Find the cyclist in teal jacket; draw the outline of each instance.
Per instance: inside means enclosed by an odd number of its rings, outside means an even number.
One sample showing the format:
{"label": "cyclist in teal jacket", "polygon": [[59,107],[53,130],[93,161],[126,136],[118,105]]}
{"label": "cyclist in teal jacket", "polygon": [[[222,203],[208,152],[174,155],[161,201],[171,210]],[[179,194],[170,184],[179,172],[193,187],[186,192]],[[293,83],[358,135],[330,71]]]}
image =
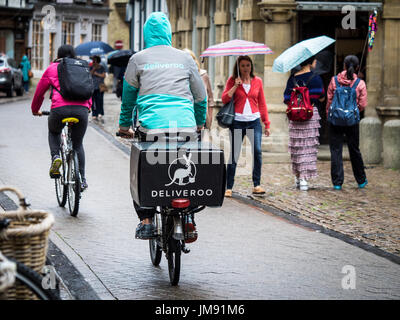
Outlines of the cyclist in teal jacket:
{"label": "cyclist in teal jacket", "polygon": [[[207,106],[205,88],[197,67],[191,56],[185,52],[172,47],[172,35],[170,22],[165,14],[161,12],[153,12],[144,24],[144,39],[145,49],[133,55],[128,64],[123,83],[123,92],[119,125],[119,130],[121,134],[133,137],[133,116],[138,109],[139,132],[149,136],[167,132],[173,127],[178,131],[196,131],[205,125]],[[136,238],[147,239],[152,237],[154,230],[151,220],[154,214],[154,209],[144,209],[133,203],[141,221],[136,230]]]}

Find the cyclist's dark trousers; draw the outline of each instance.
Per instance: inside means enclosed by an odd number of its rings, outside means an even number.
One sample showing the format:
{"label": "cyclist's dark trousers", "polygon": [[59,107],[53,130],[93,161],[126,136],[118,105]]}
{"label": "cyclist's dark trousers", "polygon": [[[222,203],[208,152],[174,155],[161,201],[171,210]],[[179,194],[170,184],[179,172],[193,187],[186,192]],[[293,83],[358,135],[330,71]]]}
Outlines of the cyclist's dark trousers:
{"label": "cyclist's dark trousers", "polygon": [[51,156],[59,155],[61,140],[61,132],[64,125],[61,119],[72,117],[79,119],[78,123],[73,124],[72,128],[71,137],[73,145],[73,149],[77,152],[79,163],[79,170],[83,179],[85,176],[85,155],[82,143],[88,124],[88,108],[83,106],[64,106],[62,107],[52,108],[48,120],[49,135],[48,136]]}
{"label": "cyclist's dark trousers", "polygon": [[359,124],[347,127],[343,126],[336,126],[330,125],[330,141],[331,163],[331,176],[333,185],[341,186],[344,181],[344,175],[342,153],[344,139],[346,136],[353,173],[358,184],[361,184],[365,182],[366,178],[362,156],[359,147]]}
{"label": "cyclist's dark trousers", "polygon": [[100,115],[104,115],[104,92],[100,92],[100,90],[99,89],[95,89],[93,95],[93,105],[94,103],[93,110],[93,116],[96,117],[100,114]]}
{"label": "cyclist's dark trousers", "polygon": [[[164,136],[170,136],[170,139],[177,139],[177,136],[183,138],[184,140],[182,141],[187,141],[192,140],[197,141],[197,133],[179,133],[171,136],[168,134],[163,133],[151,135],[144,133],[139,130],[138,133],[140,142],[141,141],[163,141]],[[144,219],[153,217],[155,212],[155,208],[147,208],[141,207],[136,203],[133,200],[134,207],[140,220],[142,221]]]}

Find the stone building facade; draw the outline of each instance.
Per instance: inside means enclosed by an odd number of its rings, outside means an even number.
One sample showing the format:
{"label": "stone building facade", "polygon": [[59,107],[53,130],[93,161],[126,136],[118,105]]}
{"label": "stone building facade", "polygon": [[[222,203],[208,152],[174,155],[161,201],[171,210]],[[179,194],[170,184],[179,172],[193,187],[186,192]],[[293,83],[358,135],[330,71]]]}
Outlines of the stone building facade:
{"label": "stone building facade", "polygon": [[21,61],[23,54],[29,53],[28,46],[28,38],[29,22],[32,17],[34,8],[31,0],[26,1],[24,0],[0,0],[0,53],[6,54],[19,63]]}
{"label": "stone building facade", "polygon": [[111,45],[115,44],[116,41],[122,41],[123,47],[122,49],[130,49],[130,36],[129,23],[126,19],[126,7],[129,1],[130,0],[109,0],[110,12],[107,33],[108,31],[108,43]]}
{"label": "stone building facade", "polygon": [[58,47],[64,44],[69,44],[75,47],[82,43],[90,41],[99,41],[108,42],[108,32],[109,0],[53,0],[49,1],[39,1],[35,3],[35,8],[33,14],[33,18],[30,22],[29,35],[29,45],[31,48],[31,63],[33,72],[36,78],[40,77],[44,71],[56,57]]}
{"label": "stone building facade", "polygon": [[[400,0],[353,1],[334,1],[256,0],[167,0],[169,15],[173,31],[173,45],[179,48],[189,47],[199,56],[208,46],[237,38],[264,43],[275,52],[270,55],[252,57],[255,64],[255,73],[263,79],[266,99],[271,122],[271,134],[269,138],[263,137],[263,150],[272,161],[287,161],[288,125],[285,112],[286,107],[283,103],[283,92],[289,74],[280,74],[272,72],[273,60],[286,49],[298,41],[320,35],[327,35],[337,40],[329,49],[334,57],[331,71],[323,77],[327,86],[331,76],[341,71],[344,56],[351,53],[363,56],[362,69],[367,84],[369,104],[364,116],[378,119],[382,126],[389,120],[400,118]],[[205,58],[202,66],[207,69],[213,84],[215,97],[220,99],[226,80],[230,75],[235,59],[231,57]],[[378,13],[378,29],[373,50],[369,52],[363,48],[368,30],[368,16],[375,8]],[[350,13],[341,9],[346,5],[351,5],[355,10],[355,28],[345,29],[341,21]],[[321,134],[322,143],[327,143],[326,120],[322,119],[323,126]]]}

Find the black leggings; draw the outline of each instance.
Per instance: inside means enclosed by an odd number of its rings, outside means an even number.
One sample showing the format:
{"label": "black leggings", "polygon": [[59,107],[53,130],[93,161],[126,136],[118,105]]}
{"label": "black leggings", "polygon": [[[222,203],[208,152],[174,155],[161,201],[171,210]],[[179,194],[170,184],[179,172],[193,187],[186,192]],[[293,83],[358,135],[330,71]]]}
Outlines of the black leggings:
{"label": "black leggings", "polygon": [[61,140],[61,132],[64,125],[61,120],[68,117],[75,117],[80,121],[72,126],[71,139],[72,137],[73,149],[77,152],[79,163],[79,170],[82,178],[85,178],[85,155],[82,143],[88,124],[88,108],[83,106],[63,106],[51,109],[48,121],[49,134],[48,137],[51,155],[52,159],[55,155],[59,155]]}

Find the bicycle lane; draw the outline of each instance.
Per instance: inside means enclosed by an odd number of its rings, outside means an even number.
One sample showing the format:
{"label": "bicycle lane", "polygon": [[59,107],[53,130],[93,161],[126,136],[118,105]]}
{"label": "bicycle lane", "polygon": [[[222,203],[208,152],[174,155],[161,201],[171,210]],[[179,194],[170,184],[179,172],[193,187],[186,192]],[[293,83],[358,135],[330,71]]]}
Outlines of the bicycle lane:
{"label": "bicycle lane", "polygon": [[[164,255],[159,268],[153,267],[150,261],[147,241],[134,240],[134,231],[138,221],[133,209],[129,188],[129,155],[118,148],[96,129],[89,127],[84,142],[86,153],[86,167],[89,189],[83,194],[80,211],[77,218],[70,217],[67,209],[58,208],[56,200],[53,181],[47,176],[50,163],[47,141],[47,117],[33,118],[27,105],[23,102],[0,106],[0,178],[2,183],[19,188],[31,202],[33,208],[51,211],[57,219],[50,237],[81,273],[101,299],[314,299],[398,299],[400,295],[399,265],[336,239],[289,223],[263,211],[240,203],[234,200],[226,200],[222,208],[208,208],[196,216],[200,239],[189,246],[192,252],[182,256],[181,280],[177,288],[169,285],[167,264]],[[354,290],[343,289],[354,286]],[[345,279],[350,281],[346,287]]]}

